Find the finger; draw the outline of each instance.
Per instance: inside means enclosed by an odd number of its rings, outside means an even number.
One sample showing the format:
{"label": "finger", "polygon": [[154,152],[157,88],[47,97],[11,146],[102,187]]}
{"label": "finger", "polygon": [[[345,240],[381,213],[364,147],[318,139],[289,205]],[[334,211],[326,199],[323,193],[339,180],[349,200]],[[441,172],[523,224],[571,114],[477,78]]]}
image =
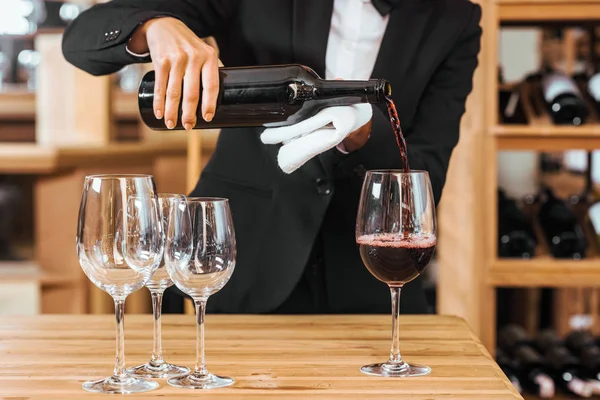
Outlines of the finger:
{"label": "finger", "polygon": [[209,57],[205,62],[202,68],[202,116],[208,123],[212,120],[216,110],[216,104],[219,91],[219,78],[218,59],[213,49],[209,48]]}
{"label": "finger", "polygon": [[154,60],[155,76],[155,81],[153,102],[153,106],[154,114],[157,119],[161,119],[164,115],[165,109],[165,98],[166,94],[169,70],[170,63],[169,63],[168,59],[164,58],[162,59]]}
{"label": "finger", "polygon": [[200,96],[200,84],[201,62],[194,56],[190,56],[183,80],[183,92],[182,115],[182,124],[186,130],[191,130],[196,125],[197,119],[197,113]]}
{"label": "finger", "polygon": [[171,62],[171,67],[169,75],[166,95],[165,118],[167,128],[171,129],[176,126],[178,119],[179,103],[180,105],[184,71],[186,59],[182,56],[179,56]]}

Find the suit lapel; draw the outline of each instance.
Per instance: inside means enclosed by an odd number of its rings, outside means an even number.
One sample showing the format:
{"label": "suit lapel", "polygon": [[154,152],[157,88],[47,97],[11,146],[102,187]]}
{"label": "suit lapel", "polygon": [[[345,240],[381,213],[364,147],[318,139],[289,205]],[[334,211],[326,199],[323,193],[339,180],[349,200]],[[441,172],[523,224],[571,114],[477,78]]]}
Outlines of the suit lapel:
{"label": "suit lapel", "polygon": [[431,0],[407,0],[398,5],[391,13],[387,27],[371,77],[388,79],[396,90],[401,90],[401,85],[418,49],[432,13]]}
{"label": "suit lapel", "polygon": [[[330,29],[333,6],[333,0],[293,0],[292,15],[292,46],[291,51],[294,62],[308,66],[314,69],[319,76],[325,77],[325,64],[327,45]],[[299,172],[306,174],[313,178],[320,178],[327,174],[320,157],[315,157],[299,169]]]}
{"label": "suit lapel", "polygon": [[293,0],[292,33],[292,56],[295,62],[306,65],[314,69],[321,77],[325,77],[325,58],[333,8],[333,0]]}

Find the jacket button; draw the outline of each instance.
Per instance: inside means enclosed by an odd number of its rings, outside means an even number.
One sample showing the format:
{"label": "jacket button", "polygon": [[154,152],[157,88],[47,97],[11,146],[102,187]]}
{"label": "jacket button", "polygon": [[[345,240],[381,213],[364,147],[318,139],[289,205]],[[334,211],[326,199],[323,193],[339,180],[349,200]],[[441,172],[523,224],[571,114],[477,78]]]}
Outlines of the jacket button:
{"label": "jacket button", "polygon": [[329,195],[332,193],[333,189],[333,185],[331,181],[327,179],[319,178],[316,181],[316,189],[318,194],[321,195]]}

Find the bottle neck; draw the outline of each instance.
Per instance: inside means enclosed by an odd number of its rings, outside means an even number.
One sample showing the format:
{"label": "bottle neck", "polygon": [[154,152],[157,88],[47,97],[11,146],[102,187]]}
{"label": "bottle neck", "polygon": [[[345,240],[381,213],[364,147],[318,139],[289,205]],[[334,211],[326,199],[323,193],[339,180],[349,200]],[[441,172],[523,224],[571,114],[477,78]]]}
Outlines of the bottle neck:
{"label": "bottle neck", "polygon": [[361,103],[384,103],[387,97],[391,96],[391,86],[388,81],[381,79],[374,79],[366,81],[320,80],[314,86],[305,84],[297,83],[290,84],[290,101],[295,103],[312,100],[330,101],[334,105],[343,105]]}

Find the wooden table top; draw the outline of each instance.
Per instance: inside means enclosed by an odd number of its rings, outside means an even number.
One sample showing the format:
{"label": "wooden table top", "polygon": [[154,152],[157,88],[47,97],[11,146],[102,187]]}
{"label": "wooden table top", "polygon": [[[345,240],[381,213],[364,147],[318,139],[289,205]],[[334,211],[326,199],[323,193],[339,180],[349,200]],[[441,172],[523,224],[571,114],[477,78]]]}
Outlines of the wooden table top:
{"label": "wooden table top", "polygon": [[[364,375],[359,370],[360,365],[385,361],[389,353],[391,321],[390,316],[256,316],[208,315],[206,319],[206,354],[209,372],[233,377],[237,380],[232,387],[205,391],[172,388],[161,380],[159,389],[147,393],[127,395],[132,398],[166,398],[273,399],[323,398],[330,399],[475,399],[479,400],[522,399],[463,320],[447,316],[402,316],[401,321],[401,347],[405,361],[430,365],[432,372],[429,376],[412,378],[381,378]],[[114,317],[109,315],[74,315],[68,316],[43,315],[31,317],[4,316],[0,323],[0,397],[71,399],[98,398],[103,396],[86,392],[81,388],[83,381],[105,377],[111,374],[114,361],[115,334]],[[163,343],[165,360],[193,367],[195,359],[195,338],[194,317],[190,315],[166,315],[163,319]],[[125,346],[127,366],[146,362],[151,355],[151,315],[125,315]]]}

